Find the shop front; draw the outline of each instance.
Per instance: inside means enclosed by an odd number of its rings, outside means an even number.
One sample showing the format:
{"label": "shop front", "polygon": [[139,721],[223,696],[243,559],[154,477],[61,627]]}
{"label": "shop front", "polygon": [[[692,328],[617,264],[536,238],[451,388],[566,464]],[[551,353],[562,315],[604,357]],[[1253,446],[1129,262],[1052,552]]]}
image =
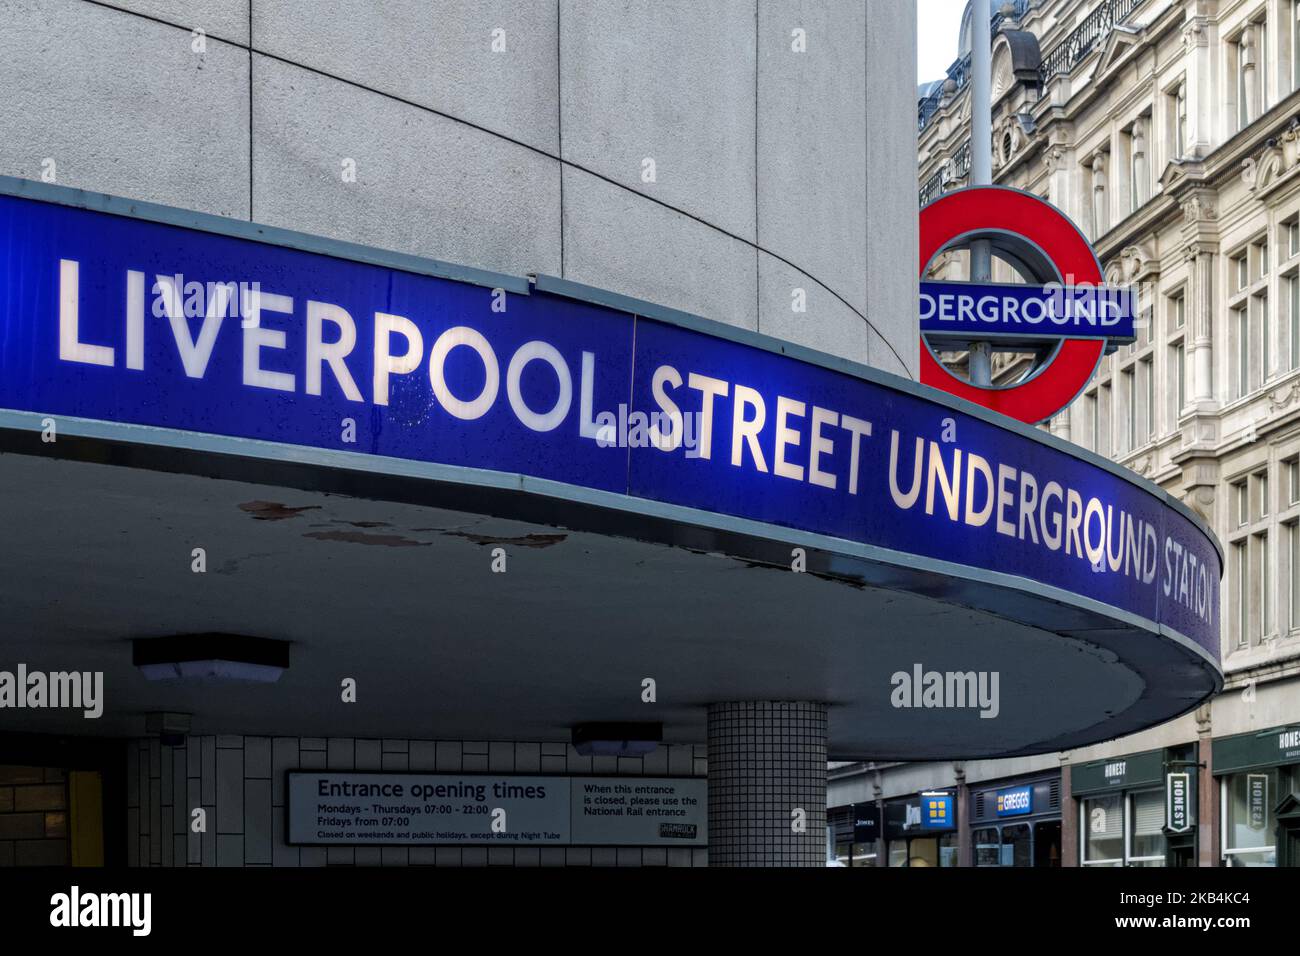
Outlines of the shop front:
{"label": "shop front", "polygon": [[1197,776],[1197,747],[1194,743],[1071,765],[1071,794],[1078,803],[1079,853],[1080,865],[1087,867],[1194,867],[1196,858]]}
{"label": "shop front", "polygon": [[1214,740],[1212,747],[1214,771],[1219,783],[1222,810],[1221,827],[1221,863],[1226,867],[1300,867],[1300,726],[1285,726]]}
{"label": "shop front", "polygon": [[833,865],[855,867],[871,867],[884,865],[879,856],[881,830],[879,805],[874,802],[865,802],[828,810],[829,849],[828,860]]}
{"label": "shop front", "polygon": [[974,865],[978,867],[1057,867],[1061,866],[1062,832],[1060,774],[1001,782],[971,790],[970,813]]}
{"label": "shop front", "polygon": [[954,867],[958,865],[957,803],[954,790],[947,789],[930,791],[886,802],[884,806],[885,865],[889,867]]}

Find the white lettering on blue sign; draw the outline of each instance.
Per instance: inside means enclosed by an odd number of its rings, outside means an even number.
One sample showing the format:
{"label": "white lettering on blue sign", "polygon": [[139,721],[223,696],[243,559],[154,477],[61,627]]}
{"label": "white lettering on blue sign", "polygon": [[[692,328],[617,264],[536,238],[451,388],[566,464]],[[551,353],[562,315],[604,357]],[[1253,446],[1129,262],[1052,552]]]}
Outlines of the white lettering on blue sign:
{"label": "white lettering on blue sign", "polygon": [[1055,282],[1040,286],[928,281],[920,283],[919,316],[921,331],[926,334],[951,336],[1001,334],[1035,337],[1098,336],[1123,339],[1132,337],[1138,309],[1136,294],[1132,289],[1089,285],[1065,286]]}
{"label": "white lettering on blue sign", "polygon": [[337,452],[393,460],[514,475],[822,534],[897,553],[973,566],[1078,594],[1188,636],[1211,655],[1218,655],[1217,551],[1197,522],[1150,487],[1058,447],[881,377],[794,358],[778,345],[737,341],[700,323],[645,316],[536,285],[512,294],[509,312],[492,308],[497,299],[490,286],[242,238],[0,195],[0,222],[25,240],[9,250],[0,305],[0,409],[25,415],[52,415]]}

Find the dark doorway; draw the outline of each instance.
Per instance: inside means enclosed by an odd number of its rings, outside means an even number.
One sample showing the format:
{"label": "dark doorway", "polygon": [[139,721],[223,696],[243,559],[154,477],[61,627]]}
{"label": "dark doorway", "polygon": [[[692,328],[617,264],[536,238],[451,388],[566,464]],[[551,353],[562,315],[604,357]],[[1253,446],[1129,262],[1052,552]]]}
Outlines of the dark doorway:
{"label": "dark doorway", "polygon": [[1282,867],[1300,867],[1300,796],[1293,793],[1288,795],[1278,806],[1276,811],[1277,827],[1277,866]]}
{"label": "dark doorway", "polygon": [[122,742],[107,738],[74,738],[39,735],[0,734],[0,866],[125,866],[125,751]]}
{"label": "dark doorway", "polygon": [[1053,820],[1036,823],[1034,827],[1034,853],[1033,866],[1045,868],[1059,867],[1061,863],[1061,820]]}

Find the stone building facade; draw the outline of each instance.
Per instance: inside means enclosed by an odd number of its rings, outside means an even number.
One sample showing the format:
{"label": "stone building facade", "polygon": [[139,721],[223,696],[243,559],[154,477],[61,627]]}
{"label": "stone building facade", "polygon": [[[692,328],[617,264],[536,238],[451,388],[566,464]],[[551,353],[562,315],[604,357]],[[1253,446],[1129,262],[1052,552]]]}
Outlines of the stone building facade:
{"label": "stone building facade", "polygon": [[[1042,427],[1134,470],[1187,502],[1213,526],[1225,549],[1222,616],[1225,689],[1215,700],[1162,727],[1078,752],[1025,760],[948,765],[847,765],[832,770],[831,815],[843,821],[844,808],[938,787],[958,792],[962,824],[949,839],[947,863],[1025,860],[975,821],[977,784],[1059,774],[1060,862],[1109,865],[1282,863],[1288,852],[1275,844],[1295,804],[1297,748],[1288,748],[1287,728],[1300,723],[1300,2],[1283,0],[1020,0],[994,6],[991,96],[994,182],[1032,192],[1064,210],[1092,240],[1109,282],[1139,285],[1143,312],[1136,341],[1110,354],[1078,400]],[[920,87],[918,109],[920,203],[966,184],[970,168],[969,6],[958,60],[941,81]],[[1169,773],[1191,772],[1196,804],[1191,836],[1155,832],[1155,796]],[[1127,786],[1113,771],[1124,756],[1159,751],[1163,771]],[[995,376],[1007,382],[1024,373],[1027,355],[995,355]],[[961,257],[948,254],[930,264],[931,275],[961,277]],[[1277,761],[1234,756],[1255,738],[1278,751]],[[881,844],[870,861],[895,865],[914,857]],[[1121,826],[1104,823],[1107,808],[1124,812]],[[1006,264],[996,263],[995,279],[1015,280]]]}

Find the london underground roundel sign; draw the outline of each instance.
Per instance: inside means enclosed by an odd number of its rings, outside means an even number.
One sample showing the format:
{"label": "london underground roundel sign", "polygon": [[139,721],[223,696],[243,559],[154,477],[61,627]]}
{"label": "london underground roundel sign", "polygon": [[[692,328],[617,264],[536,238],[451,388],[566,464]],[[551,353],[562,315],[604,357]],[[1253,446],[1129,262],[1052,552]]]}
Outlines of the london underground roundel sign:
{"label": "london underground roundel sign", "polygon": [[[920,211],[921,319],[920,377],[922,382],[1029,424],[1045,421],[1071,403],[1090,380],[1109,344],[1132,340],[1136,301],[1130,290],[1105,288],[1101,267],[1092,248],[1073,222],[1054,206],[1029,193],[996,185],[957,189],[928,204]],[[931,349],[936,340],[958,349],[973,341],[992,341],[1001,346],[1047,348],[1050,356],[1033,373],[1010,385],[979,386],[957,376],[940,362]],[[1002,256],[1036,276],[1043,285],[1005,285],[924,281],[925,270],[940,251],[986,238]]]}

